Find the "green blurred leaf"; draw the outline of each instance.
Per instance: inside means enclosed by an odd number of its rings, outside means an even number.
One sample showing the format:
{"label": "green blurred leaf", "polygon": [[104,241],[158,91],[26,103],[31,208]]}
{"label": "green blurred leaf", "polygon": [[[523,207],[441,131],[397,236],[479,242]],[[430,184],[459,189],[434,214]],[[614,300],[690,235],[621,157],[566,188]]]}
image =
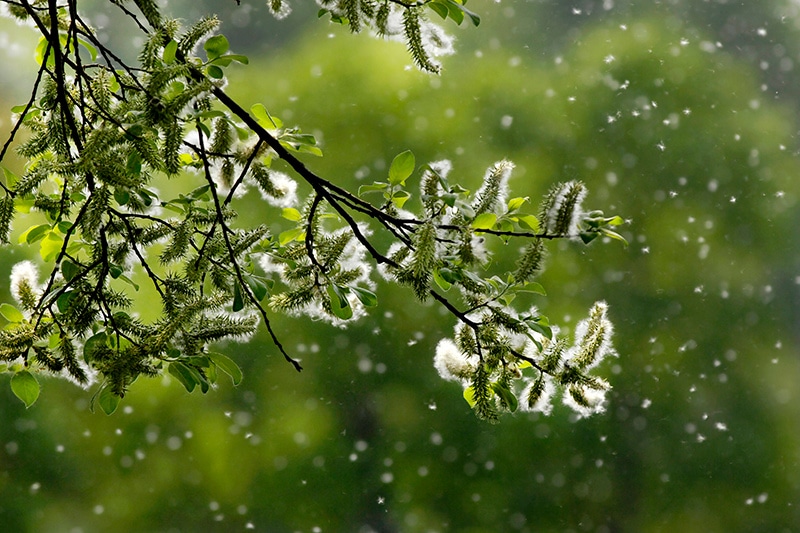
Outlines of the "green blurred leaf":
{"label": "green blurred leaf", "polygon": [[474,408],[477,402],[475,396],[475,392],[474,387],[470,386],[465,388],[463,392],[463,396],[471,408]]}
{"label": "green blurred leaf", "polygon": [[52,230],[46,234],[40,245],[40,257],[46,262],[55,260],[63,247],[64,241],[63,237],[53,230]]}
{"label": "green blurred leaf", "polygon": [[366,307],[375,307],[378,303],[378,299],[375,293],[361,287],[351,286],[350,289],[356,296],[361,303]]}
{"label": "green blurred leaf", "polygon": [[93,360],[94,353],[99,349],[107,345],[107,335],[104,331],[100,331],[87,339],[84,344],[83,353],[84,360],[88,362]]}
{"label": "green blurred leaf", "polygon": [[613,231],[606,228],[601,228],[600,231],[603,235],[619,241],[627,246],[628,242],[623,236]]}
{"label": "green blurred leaf", "polygon": [[244,278],[247,284],[257,301],[261,301],[269,294],[269,290],[265,282],[258,278],[249,275],[245,275]]}
{"label": "green blurred leaf", "polygon": [[224,72],[219,66],[215,65],[209,65],[206,69],[207,75],[213,79],[218,80],[224,78]]}
{"label": "green blurred leaf", "polygon": [[394,206],[398,209],[402,209],[405,203],[410,199],[411,195],[406,191],[402,190],[400,191],[396,191],[392,196],[391,201]]}
{"label": "green blurred leaf", "polygon": [[11,379],[11,389],[14,395],[24,403],[27,408],[31,407],[38,398],[40,390],[40,385],[34,376],[26,370],[21,370],[14,375]]}
{"label": "green blurred leaf", "polygon": [[294,222],[298,222],[302,219],[302,215],[297,209],[293,208],[283,208],[282,211],[281,216],[286,219]]}
{"label": "green blurred leaf", "polygon": [[335,316],[343,320],[347,320],[353,317],[353,311],[346,296],[347,289],[339,286],[334,283],[329,283],[326,290],[328,294],[331,307],[331,310]]}
{"label": "green blurred leaf", "polygon": [[433,278],[435,282],[439,287],[445,291],[449,290],[451,288],[452,284],[446,280],[445,280],[440,271],[440,269],[433,269]]}
{"label": "green blurred leaf", "polygon": [[188,366],[181,362],[175,361],[168,364],[168,372],[178,380],[190,394],[193,391],[199,383],[194,374]]}
{"label": "green blurred leaf", "polygon": [[530,229],[535,232],[539,232],[539,222],[537,218],[533,215],[527,214],[529,215],[517,215],[516,217],[522,225],[526,226]]}
{"label": "green blurred leaf", "polygon": [[24,315],[15,307],[10,304],[6,303],[2,303],[0,306],[0,314],[7,320],[12,323],[18,323],[24,321]]}
{"label": "green blurred leaf", "polygon": [[239,366],[230,358],[222,354],[209,351],[208,356],[213,363],[220,369],[231,377],[233,385],[239,385],[243,378],[243,374]]}
{"label": "green blurred leaf", "polygon": [[213,60],[223,55],[229,50],[230,46],[227,38],[223,35],[217,35],[207,39],[203,46],[209,60]]}
{"label": "green blurred leaf", "polygon": [[167,64],[171,64],[175,62],[176,55],[178,48],[178,44],[175,40],[171,40],[164,48],[162,55],[162,60]]}
{"label": "green blurred leaf", "polygon": [[232,306],[232,311],[235,312],[241,311],[244,307],[244,302],[242,294],[241,288],[238,282],[234,284],[234,296]]}
{"label": "green blurred leaf", "polygon": [[59,312],[64,313],[69,309],[69,305],[75,295],[75,291],[67,291],[60,295],[56,301],[57,309],[58,307]]}
{"label": "green blurred leaf", "polygon": [[491,229],[495,224],[497,220],[497,216],[493,213],[482,213],[476,217],[471,224],[472,228],[479,230],[484,229]]}
{"label": "green blurred leaf", "polygon": [[61,263],[61,271],[65,281],[69,282],[73,280],[80,272],[80,267],[68,259],[64,259]]}
{"label": "green blurred leaf", "polygon": [[359,187],[358,194],[360,196],[367,193],[385,191],[389,186],[389,184],[384,182],[377,182],[367,185],[363,185]]}
{"label": "green blurred leaf", "polygon": [[492,384],[492,388],[511,412],[515,412],[518,407],[518,399],[510,389],[501,383],[496,382]]}
{"label": "green blurred leaf", "polygon": [[263,127],[270,129],[279,129],[283,127],[283,125],[280,119],[271,116],[263,104],[258,103],[251,106],[250,111],[253,116],[259,123]]}
{"label": "green blurred leaf", "polygon": [[413,173],[415,166],[415,156],[409,149],[395,156],[391,164],[389,171],[389,183],[392,185],[402,185],[409,176]]}
{"label": "green blurred leaf", "polygon": [[115,394],[110,386],[104,386],[100,391],[97,397],[97,403],[106,415],[110,415],[115,412],[120,402],[121,398]]}
{"label": "green blurred leaf", "polygon": [[18,241],[20,243],[26,243],[31,244],[43,239],[47,232],[51,230],[51,226],[48,224],[39,224],[41,225],[36,225],[29,228],[19,236]]}
{"label": "green blurred leaf", "polygon": [[508,200],[507,208],[509,212],[514,211],[518,209],[523,205],[530,199],[527,197],[516,197]]}
{"label": "green blurred leaf", "polygon": [[540,283],[531,281],[526,283],[518,289],[519,292],[523,292],[534,293],[542,295],[546,295],[546,292],[544,288]]}
{"label": "green blurred leaf", "polygon": [[278,239],[281,246],[284,246],[296,240],[302,240],[305,235],[305,229],[301,227],[299,228],[294,228],[283,232],[279,234]]}

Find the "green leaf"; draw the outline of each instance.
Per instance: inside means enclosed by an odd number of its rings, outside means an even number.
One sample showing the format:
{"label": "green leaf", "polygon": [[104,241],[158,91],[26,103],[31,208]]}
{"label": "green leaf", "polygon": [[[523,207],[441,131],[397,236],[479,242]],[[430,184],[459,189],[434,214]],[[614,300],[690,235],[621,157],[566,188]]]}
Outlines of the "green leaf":
{"label": "green leaf", "polygon": [[533,215],[519,215],[516,217],[522,225],[526,226],[530,229],[535,232],[539,231],[539,222],[537,218]]}
{"label": "green leaf", "polygon": [[140,286],[127,276],[123,274],[122,274],[117,277],[122,281],[123,281],[129,285],[130,285],[136,290],[134,291],[139,291],[140,287],[138,287]]}
{"label": "green leaf", "polygon": [[7,320],[12,323],[18,323],[24,321],[24,315],[15,307],[7,303],[2,303],[0,306],[0,314]]}
{"label": "green leaf", "polygon": [[46,234],[40,245],[40,255],[45,262],[48,262],[56,259],[62,248],[65,240],[56,231],[52,230]]}
{"label": "green leaf", "polygon": [[232,305],[232,311],[235,312],[241,311],[244,307],[244,301],[242,296],[242,292],[239,283],[234,283],[234,297]]}
{"label": "green leaf", "polygon": [[406,179],[413,173],[415,166],[415,156],[409,149],[395,156],[391,164],[389,171],[389,183],[392,185],[403,185]]}
{"label": "green leaf", "polygon": [[247,65],[249,64],[249,59],[247,56],[239,54],[228,54],[226,57],[231,59],[232,60],[242,64]]}
{"label": "green leaf", "polygon": [[404,190],[400,190],[393,193],[391,200],[392,204],[398,209],[402,209],[404,204],[411,198],[411,194]]}
{"label": "green leaf", "polygon": [[176,361],[169,364],[168,368],[168,372],[178,380],[190,394],[200,382],[195,378],[194,374],[188,366],[181,362]]}
{"label": "green leaf", "polygon": [[69,259],[66,259],[61,262],[61,271],[65,281],[69,282],[73,280],[80,272],[80,267],[79,267]]}
{"label": "green leaf", "polygon": [[525,202],[529,201],[529,197],[516,197],[508,200],[507,208],[509,212],[514,211],[520,208]]}
{"label": "green leaf", "polygon": [[474,387],[470,386],[465,388],[463,392],[463,396],[471,408],[474,408],[477,402],[475,395],[475,391]]}
{"label": "green leaf", "polygon": [[442,19],[446,19],[448,15],[448,8],[444,5],[438,2],[431,2],[426,5],[431,9],[439,15]]}
{"label": "green leaf", "polygon": [[115,189],[114,194],[114,198],[117,203],[121,206],[127,205],[130,200],[130,195],[129,191],[119,189]]}
{"label": "green leaf", "polygon": [[491,229],[495,224],[497,220],[497,216],[493,213],[482,213],[476,217],[471,224],[472,228],[480,230],[483,229]]}
{"label": "green leaf", "polygon": [[171,40],[164,48],[162,55],[162,60],[167,64],[171,64],[175,62],[176,55],[178,48],[178,44],[175,40]]}
{"label": "green leaf", "polygon": [[298,241],[303,239],[305,235],[305,229],[301,227],[300,228],[296,228],[285,231],[279,234],[278,238],[281,246],[284,246],[296,240]]}
{"label": "green leaf", "polygon": [[346,295],[347,288],[340,287],[334,283],[329,283],[326,290],[328,294],[331,307],[331,310],[335,316],[343,320],[347,320],[353,317],[353,311],[347,298]]}
{"label": "green leaf", "polygon": [[627,246],[628,242],[623,236],[613,231],[606,228],[601,228],[600,231],[603,235],[619,241]]}
{"label": "green leaf", "polygon": [[367,185],[363,185],[359,187],[358,194],[360,196],[367,193],[376,192],[380,192],[386,190],[389,186],[389,184],[384,182],[377,182]]}
{"label": "green leaf", "polygon": [[[468,9],[461,3],[454,0],[447,0],[448,6],[452,8],[456,8],[463,12],[467,16],[469,17],[474,26],[478,27],[481,21],[479,16],[475,13]],[[460,24],[460,20],[456,22]],[[453,18],[452,13],[451,14],[451,18]]]}
{"label": "green leaf", "polygon": [[11,389],[14,395],[24,403],[27,408],[31,407],[38,397],[40,390],[40,385],[34,376],[26,370],[21,370],[14,375],[11,379]]}
{"label": "green leaf", "polygon": [[351,285],[350,289],[356,296],[361,303],[366,307],[375,307],[378,303],[378,299],[376,295],[372,292],[366,289],[360,287],[352,286]]}
{"label": "green leaf", "polygon": [[98,53],[97,49],[91,44],[85,40],[79,38],[78,43],[86,49],[89,53],[92,59],[92,61],[96,61]]}
{"label": "green leaf", "polygon": [[[19,176],[10,170],[5,167],[1,167],[6,181],[5,182],[8,187],[11,188],[19,181]],[[12,112],[17,113],[21,113],[25,108],[24,104],[23,106],[15,106],[15,108],[12,108]],[[14,110],[20,108],[17,112]]]}
{"label": "green leaf", "polygon": [[230,46],[227,38],[223,35],[217,35],[208,39],[203,46],[209,60],[213,60],[223,55],[229,50]]}
{"label": "green leaf", "polygon": [[286,219],[294,222],[298,222],[302,219],[302,215],[297,209],[293,208],[283,208],[282,211],[281,216]]}
{"label": "green leaf", "polygon": [[86,340],[84,344],[83,353],[84,360],[88,362],[92,361],[94,358],[94,354],[99,348],[107,346],[107,335],[104,331],[100,331]]}
{"label": "green leaf", "polygon": [[214,65],[209,65],[206,69],[207,75],[213,79],[218,80],[224,78],[224,73],[222,69],[218,66]]}
{"label": "green leaf", "polygon": [[269,291],[267,285],[260,279],[247,275],[245,275],[244,278],[247,284],[257,301],[261,301],[267,296]]}
{"label": "green leaf", "polygon": [[110,415],[115,412],[120,402],[121,398],[115,394],[110,386],[104,386],[100,391],[97,397],[97,402],[102,410],[106,415]]}
{"label": "green leaf", "polygon": [[257,103],[250,108],[250,112],[260,125],[268,129],[279,129],[283,127],[282,121],[278,118],[272,117],[263,104]]}
{"label": "green leaf", "polygon": [[47,232],[51,230],[51,226],[48,224],[42,224],[40,225],[32,226],[22,233],[18,239],[18,243],[24,243],[31,244],[43,239]]}
{"label": "green leaf", "polygon": [[532,282],[528,282],[518,289],[521,292],[525,292],[534,293],[546,296],[545,288],[539,283],[531,281]]}
{"label": "green leaf", "polygon": [[57,298],[56,303],[59,312],[63,313],[67,311],[69,307],[70,302],[75,296],[75,291],[67,291],[62,294]]}
{"label": "green leaf", "polygon": [[506,406],[511,412],[515,412],[518,407],[518,401],[516,397],[510,389],[501,383],[496,382],[492,384],[492,388]]}
{"label": "green leaf", "polygon": [[230,358],[220,353],[209,352],[208,356],[213,363],[220,369],[231,377],[234,386],[239,385],[244,377],[239,366]]}
{"label": "green leaf", "polygon": [[451,288],[452,284],[446,280],[445,280],[440,271],[440,269],[433,269],[433,278],[436,283],[439,287],[445,291],[449,290]]}

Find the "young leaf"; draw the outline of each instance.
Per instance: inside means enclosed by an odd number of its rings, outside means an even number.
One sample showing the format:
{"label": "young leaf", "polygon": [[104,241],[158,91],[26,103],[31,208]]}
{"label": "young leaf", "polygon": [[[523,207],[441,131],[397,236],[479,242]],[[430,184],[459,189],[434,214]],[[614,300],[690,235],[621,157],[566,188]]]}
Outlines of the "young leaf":
{"label": "young leaf", "polygon": [[213,363],[220,369],[231,377],[233,385],[239,385],[243,378],[242,372],[239,366],[230,358],[222,354],[209,351],[208,356]]}
{"label": "young leaf", "polygon": [[21,370],[14,375],[11,379],[11,389],[15,396],[23,402],[28,409],[38,398],[40,390],[40,385],[34,376],[26,370]]}
{"label": "young leaf", "polygon": [[471,408],[474,408],[477,402],[475,396],[475,392],[474,387],[470,386],[463,391],[463,396]]}
{"label": "young leaf", "polygon": [[305,228],[294,228],[280,233],[278,237],[280,245],[284,246],[295,240],[302,240],[305,235]]}
{"label": "young leaf", "polygon": [[519,290],[521,292],[526,292],[538,294],[546,296],[545,288],[539,283],[531,281],[522,286]]}
{"label": "young leaf", "polygon": [[12,323],[18,323],[24,321],[24,315],[15,307],[7,303],[2,303],[4,304],[0,304],[0,314],[7,320]]}
{"label": "young leaf", "polygon": [[526,226],[533,231],[536,232],[539,230],[539,222],[537,218],[533,215],[518,215],[517,218],[522,225]]}
{"label": "young leaf", "polygon": [[372,307],[377,306],[378,302],[377,296],[372,292],[366,289],[360,288],[362,287],[351,286],[350,289],[356,296],[361,303],[366,307]]}
{"label": "young leaf", "polygon": [[40,255],[45,262],[48,262],[56,259],[62,248],[64,243],[63,238],[55,231],[48,232],[40,244]]}
{"label": "young leaf", "polygon": [[120,401],[120,397],[115,394],[110,387],[104,386],[100,391],[97,397],[97,402],[102,410],[107,415],[112,415],[116,410]]}
{"label": "young leaf", "polygon": [[492,384],[492,388],[494,391],[505,405],[511,412],[515,412],[518,407],[518,401],[516,397],[512,391],[506,386],[496,382]]}
{"label": "young leaf", "polygon": [[171,40],[164,48],[162,55],[163,62],[167,64],[171,64],[174,63],[176,57],[176,53],[178,49],[178,44],[175,40]]}
{"label": "young leaf", "polygon": [[444,279],[439,269],[433,269],[433,278],[436,283],[442,290],[446,291],[450,289],[452,285],[451,283]]}
{"label": "young leaf", "polygon": [[298,222],[300,221],[302,217],[300,212],[297,209],[289,207],[290,208],[283,208],[282,211],[281,216],[289,221]]}
{"label": "young leaf", "polygon": [[69,260],[64,260],[61,264],[61,271],[65,281],[69,282],[73,280],[78,273],[80,272],[80,268],[76,264]]}
{"label": "young leaf", "polygon": [[229,49],[229,43],[227,39],[224,35],[217,35],[208,39],[204,44],[204,48],[207,54],[209,60],[213,60],[225,54]]}
{"label": "young leaf", "polygon": [[406,150],[395,157],[392,162],[389,171],[389,183],[392,185],[402,185],[409,176],[413,173],[415,166],[415,157],[410,150]]}
{"label": "young leaf", "polygon": [[345,288],[340,287],[334,283],[330,283],[326,289],[328,294],[331,307],[331,310],[335,316],[343,320],[347,320],[353,317],[353,311],[346,296]]}
{"label": "young leaf", "polygon": [[529,197],[516,197],[509,200],[507,206],[508,211],[511,212],[516,210],[520,208],[525,202],[529,201]]}
{"label": "young leaf", "polygon": [[206,70],[207,74],[212,78],[218,80],[224,78],[224,72],[219,66],[215,65],[209,65]]}
{"label": "young leaf", "polygon": [[241,311],[244,307],[244,302],[241,289],[239,283],[234,283],[234,297],[232,305],[232,311],[235,312]]}
{"label": "young leaf", "polygon": [[480,229],[491,229],[495,224],[497,220],[497,216],[493,213],[482,213],[475,218],[471,225],[474,229],[482,230]]}
{"label": "young leaf", "polygon": [[36,242],[42,239],[51,228],[50,224],[42,224],[40,225],[32,226],[20,235],[18,242],[31,244]]}
{"label": "young leaf", "polygon": [[280,119],[271,116],[263,104],[257,103],[250,108],[250,112],[260,125],[268,129],[279,129],[283,127],[283,125]]}
{"label": "young leaf", "polygon": [[199,381],[195,377],[188,366],[180,362],[176,361],[169,364],[168,368],[168,372],[178,380],[186,389],[190,393],[194,390]]}

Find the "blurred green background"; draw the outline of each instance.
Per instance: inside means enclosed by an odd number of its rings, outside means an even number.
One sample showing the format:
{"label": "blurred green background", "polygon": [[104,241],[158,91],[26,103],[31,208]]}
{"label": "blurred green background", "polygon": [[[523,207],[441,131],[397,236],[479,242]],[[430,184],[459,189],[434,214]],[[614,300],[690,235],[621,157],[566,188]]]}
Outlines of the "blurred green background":
{"label": "blurred green background", "polygon": [[[11,395],[5,376],[0,386],[0,525],[9,532],[137,532],[141,531],[394,532],[592,531],[597,532],[791,532],[800,525],[800,282],[798,122],[800,41],[800,7],[789,1],[735,2],[529,1],[469,2],[484,17],[480,28],[447,28],[457,36],[457,55],[445,59],[441,78],[418,73],[401,44],[348,35],[345,29],[314,18],[315,7],[295,1],[295,13],[282,23],[270,19],[263,4],[170,3],[170,10],[189,20],[208,10],[222,10],[223,31],[252,64],[232,71],[228,90],[248,106],[259,101],[287,124],[296,124],[321,138],[326,156],[306,161],[320,175],[350,188],[382,178],[394,154],[411,148],[420,162],[451,158],[454,177],[475,188],[490,164],[505,157],[518,164],[510,185],[515,194],[536,198],[558,180],[583,179],[590,189],[587,205],[630,219],[624,231],[631,245],[554,243],[542,282],[549,295],[534,302],[557,323],[575,324],[598,298],[609,302],[620,356],[600,369],[613,385],[606,414],[578,421],[559,405],[550,417],[517,413],[492,426],[473,417],[456,384],[442,382],[432,367],[433,346],[455,326],[436,306],[421,306],[404,290],[380,285],[380,310],[347,330],[285,317],[274,320],[285,345],[304,362],[302,375],[283,361],[264,334],[248,344],[224,348],[245,369],[245,380],[237,389],[226,383],[207,395],[191,394],[169,379],[139,380],[113,417],[89,412],[90,393],[56,380],[45,381],[41,399],[28,411]],[[27,32],[2,19],[0,56],[6,72],[28,72],[33,65]],[[33,74],[1,77],[0,107],[7,109],[25,99]],[[0,279],[6,279],[13,263],[36,252],[8,246],[0,251]],[[101,34],[123,44],[132,38],[97,14]],[[267,215],[255,194],[242,208],[251,221]],[[495,246],[499,260],[512,258],[519,248]],[[8,113],[0,121],[4,139],[10,125]],[[0,299],[10,299],[4,282]]]}

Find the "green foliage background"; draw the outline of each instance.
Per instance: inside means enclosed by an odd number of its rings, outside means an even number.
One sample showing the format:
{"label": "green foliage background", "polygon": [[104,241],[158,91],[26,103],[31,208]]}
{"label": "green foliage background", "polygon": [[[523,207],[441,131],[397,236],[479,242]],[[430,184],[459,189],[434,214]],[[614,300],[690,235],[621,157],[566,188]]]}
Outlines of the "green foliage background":
{"label": "green foliage background", "polygon": [[[383,286],[379,311],[347,331],[285,317],[275,322],[287,347],[304,360],[300,376],[277,355],[266,336],[227,350],[245,370],[245,381],[236,389],[226,383],[208,396],[188,395],[177,382],[139,380],[114,417],[88,412],[89,394],[64,382],[45,381],[42,399],[27,412],[5,385],[0,392],[0,520],[7,531],[460,531],[792,531],[800,521],[800,470],[798,320],[798,183],[796,89],[793,62],[800,41],[792,19],[781,19],[782,2],[762,2],[759,8],[678,3],[672,7],[620,4],[606,11],[600,2],[505,2],[497,6],[481,5],[483,25],[458,31],[457,55],[445,61],[441,78],[418,73],[400,44],[374,41],[313,20],[281,47],[269,45],[262,57],[244,48],[282,25],[265,19],[259,32],[224,29],[238,50],[249,54],[254,63],[231,74],[230,91],[246,105],[260,101],[287,124],[295,123],[321,137],[326,157],[308,162],[317,173],[350,188],[382,178],[393,154],[411,148],[419,161],[452,158],[455,174],[477,186],[486,167],[504,157],[518,164],[511,185],[516,195],[538,196],[557,180],[577,178],[588,183],[591,204],[628,217],[629,248],[565,245],[550,259],[543,283],[550,293],[535,303],[557,321],[575,322],[597,298],[609,301],[620,358],[601,369],[614,386],[607,414],[577,422],[561,407],[550,418],[517,414],[493,426],[477,421],[455,386],[442,382],[431,366],[434,344],[454,326],[434,306],[423,307],[403,292]],[[0,278],[27,252],[20,249],[0,250]],[[256,221],[266,213],[254,196],[246,215]],[[497,261],[512,261],[517,248],[496,248]],[[3,96],[3,108],[10,108],[19,96]]]}

